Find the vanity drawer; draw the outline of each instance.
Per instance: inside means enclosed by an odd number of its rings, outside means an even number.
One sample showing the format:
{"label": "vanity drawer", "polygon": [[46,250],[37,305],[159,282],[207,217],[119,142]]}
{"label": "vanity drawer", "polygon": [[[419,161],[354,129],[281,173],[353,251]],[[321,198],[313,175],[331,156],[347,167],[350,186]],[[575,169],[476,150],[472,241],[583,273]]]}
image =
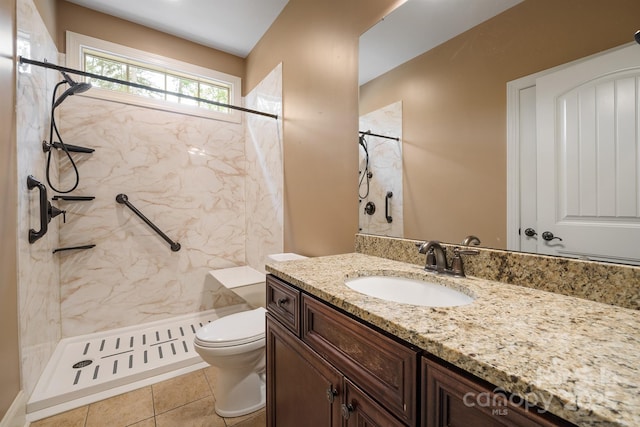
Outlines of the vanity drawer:
{"label": "vanity drawer", "polygon": [[286,327],[293,332],[296,336],[300,336],[300,317],[299,313],[300,303],[300,292],[294,288],[272,275],[266,275],[266,307],[269,312]]}
{"label": "vanity drawer", "polygon": [[302,340],[327,360],[358,386],[368,393],[391,412],[409,425],[415,425],[417,416],[415,386],[417,371],[418,356],[416,351],[381,334],[307,295],[302,294]]}

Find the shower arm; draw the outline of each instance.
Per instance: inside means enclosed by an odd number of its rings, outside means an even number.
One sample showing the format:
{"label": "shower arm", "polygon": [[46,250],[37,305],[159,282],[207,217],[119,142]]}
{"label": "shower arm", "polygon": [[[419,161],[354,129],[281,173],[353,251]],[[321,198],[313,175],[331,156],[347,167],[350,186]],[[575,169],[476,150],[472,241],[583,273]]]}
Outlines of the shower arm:
{"label": "shower arm", "polygon": [[259,111],[246,108],[229,104],[222,103],[175,92],[168,91],[132,82],[121,80],[100,75],[57,65],[46,62],[37,61],[19,56],[19,60],[20,64],[28,64],[82,76],[118,84],[124,85],[167,95],[179,97],[218,106],[240,111],[278,119],[278,115]]}

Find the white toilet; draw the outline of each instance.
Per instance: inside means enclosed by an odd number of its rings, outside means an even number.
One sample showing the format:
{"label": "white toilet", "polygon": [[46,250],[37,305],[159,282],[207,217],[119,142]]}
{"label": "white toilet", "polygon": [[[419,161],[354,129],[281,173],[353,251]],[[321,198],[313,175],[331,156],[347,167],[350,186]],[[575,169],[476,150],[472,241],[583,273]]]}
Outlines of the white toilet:
{"label": "white toilet", "polygon": [[[265,314],[266,296],[265,275],[249,266],[242,266],[218,270],[210,271],[209,275],[214,281],[242,297],[253,309],[229,315],[216,320],[199,329],[194,340],[194,348],[203,360],[217,369],[214,380],[215,400],[215,412],[222,417],[238,417],[255,411],[263,407],[266,401],[265,368]],[[307,258],[293,253],[268,255],[268,260],[274,262]]]}

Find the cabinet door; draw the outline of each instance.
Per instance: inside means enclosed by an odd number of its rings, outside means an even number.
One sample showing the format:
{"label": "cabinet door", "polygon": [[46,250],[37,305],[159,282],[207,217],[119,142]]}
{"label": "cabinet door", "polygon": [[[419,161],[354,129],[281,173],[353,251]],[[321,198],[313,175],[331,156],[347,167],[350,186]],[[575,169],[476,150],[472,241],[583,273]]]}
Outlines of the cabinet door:
{"label": "cabinet door", "polygon": [[394,417],[382,407],[370,398],[361,390],[345,377],[344,390],[344,401],[341,406],[342,408],[342,415],[345,420],[345,427],[405,427],[405,425]]}
{"label": "cabinet door", "polygon": [[282,326],[271,315],[267,314],[266,336],[267,342],[267,427],[298,427],[303,426],[316,427],[337,427],[341,425],[340,405],[342,376]]}
{"label": "cabinet door", "polygon": [[374,399],[382,404],[389,411],[408,425],[417,425],[416,392],[417,364],[418,355],[416,351],[385,336],[307,295],[302,296],[302,310],[303,316],[301,338],[309,346],[364,390]]}
{"label": "cabinet door", "polygon": [[434,361],[425,358],[422,363],[423,369],[423,396],[422,427],[468,427],[472,426],[493,427],[545,427],[574,426],[572,424],[549,415],[545,416],[539,414],[539,408],[533,407],[526,409],[512,403],[501,393],[495,393],[496,389],[487,386],[477,381],[462,375]]}

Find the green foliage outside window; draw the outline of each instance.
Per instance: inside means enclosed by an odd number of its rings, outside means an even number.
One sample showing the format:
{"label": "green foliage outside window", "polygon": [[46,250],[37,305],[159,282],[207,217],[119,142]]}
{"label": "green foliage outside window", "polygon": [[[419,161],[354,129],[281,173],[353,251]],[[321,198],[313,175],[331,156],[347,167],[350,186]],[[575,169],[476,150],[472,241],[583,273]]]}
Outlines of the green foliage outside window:
{"label": "green foliage outside window", "polygon": [[[84,51],[84,65],[87,72],[134,83],[166,91],[217,102],[229,105],[230,87],[210,80],[206,80],[196,76],[187,76],[175,74],[166,71],[158,70],[145,66],[91,53]],[[87,79],[94,87],[132,94],[149,98],[171,101],[186,105],[190,105],[227,114],[229,109],[224,107],[192,99],[134,87],[97,79]]]}

